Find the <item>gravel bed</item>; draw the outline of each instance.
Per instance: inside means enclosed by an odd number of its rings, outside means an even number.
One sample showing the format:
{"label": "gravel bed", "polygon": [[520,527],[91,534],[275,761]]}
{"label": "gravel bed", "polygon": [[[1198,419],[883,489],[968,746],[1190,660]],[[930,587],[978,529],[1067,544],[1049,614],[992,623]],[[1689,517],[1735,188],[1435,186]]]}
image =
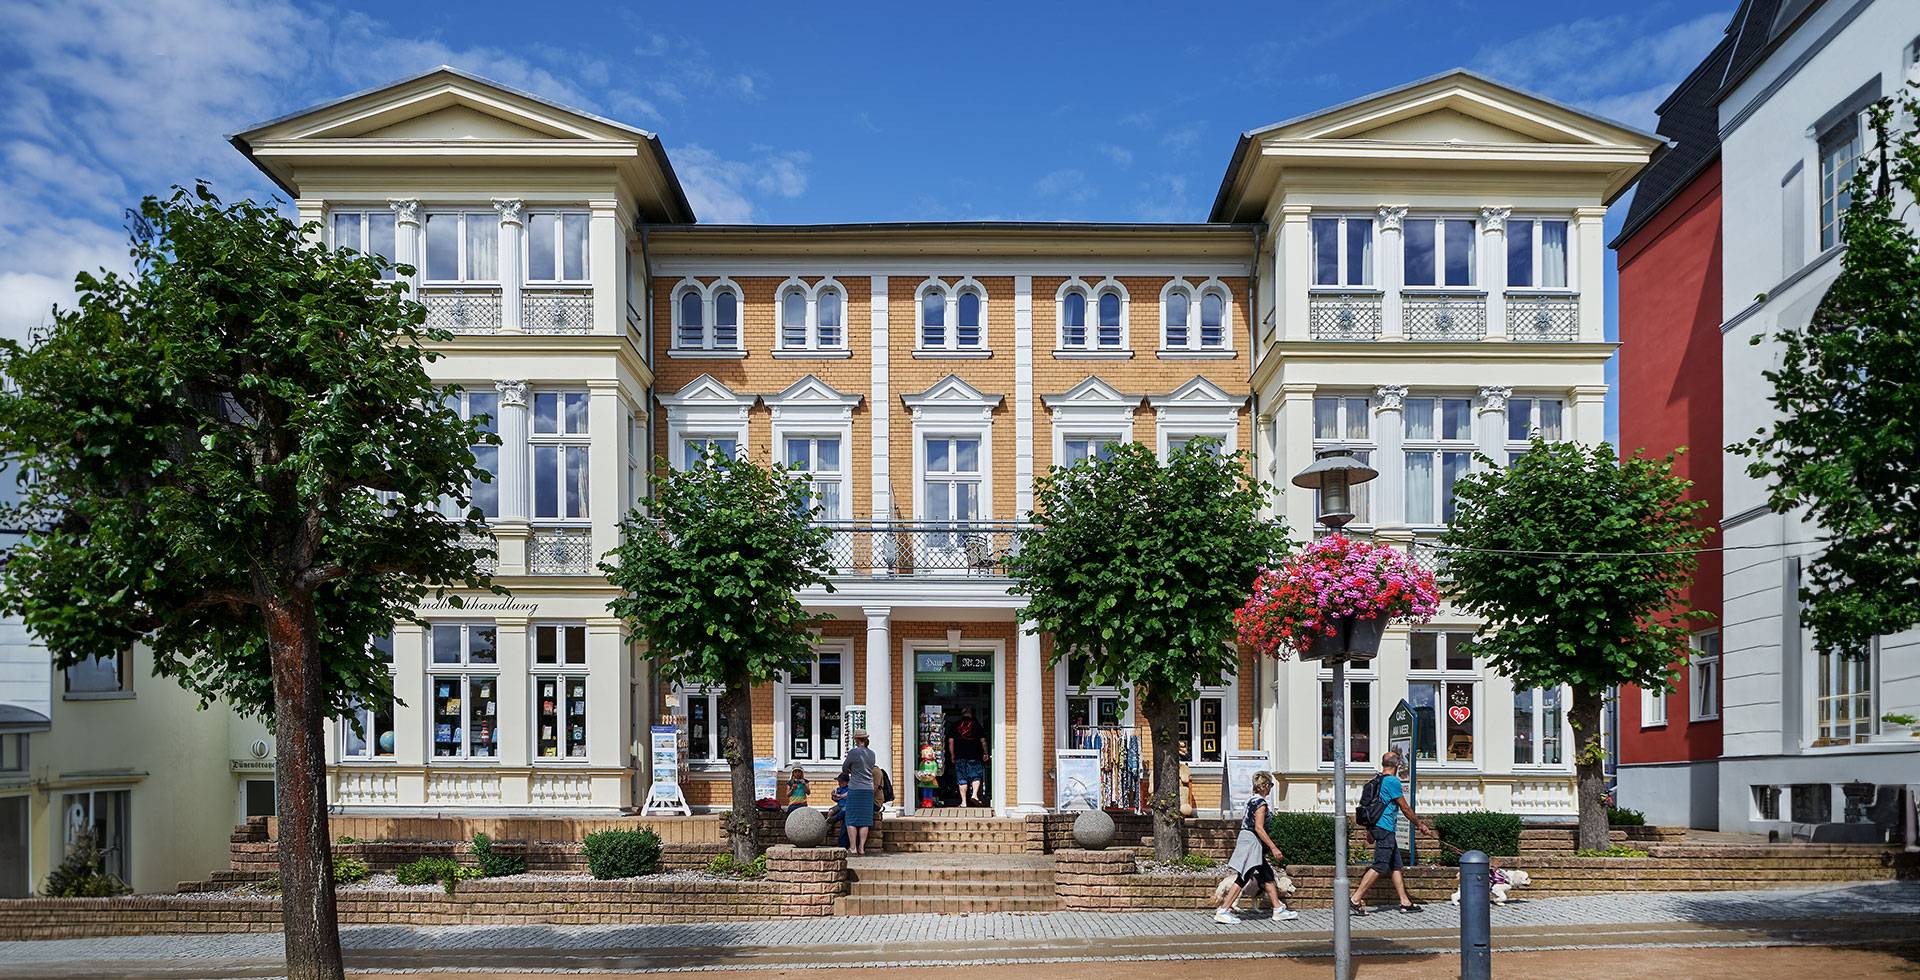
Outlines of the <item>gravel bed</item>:
{"label": "gravel bed", "polygon": [[[336,885],[336,892],[342,894],[373,892],[444,892],[443,884],[401,885],[392,872],[378,872],[359,882]],[[192,900],[277,897],[279,892],[263,889],[259,883],[246,883],[227,890],[183,893],[173,897]],[[713,875],[701,870],[682,870],[643,876],[638,879],[615,879],[655,882],[734,882],[748,879]],[[527,873],[490,879],[463,879],[462,884],[480,880],[510,882],[517,880],[556,882],[596,883],[601,880],[586,874]]]}
{"label": "gravel bed", "polygon": [[1195,869],[1184,865],[1149,861],[1137,861],[1136,866],[1139,873],[1159,875],[1218,878],[1224,874],[1224,865],[1217,865],[1204,869]]}

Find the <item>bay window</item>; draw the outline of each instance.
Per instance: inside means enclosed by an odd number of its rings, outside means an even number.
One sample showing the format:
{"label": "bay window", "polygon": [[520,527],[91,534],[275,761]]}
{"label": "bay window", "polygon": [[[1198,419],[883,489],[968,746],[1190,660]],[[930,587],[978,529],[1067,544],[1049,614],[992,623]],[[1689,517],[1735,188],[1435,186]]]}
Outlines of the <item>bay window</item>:
{"label": "bay window", "polygon": [[789,436],[785,438],[787,470],[805,475],[809,486],[809,506],[816,520],[829,521],[844,520],[845,474],[842,462],[841,441],[838,436]]}
{"label": "bay window", "polygon": [[492,622],[436,623],[431,627],[431,671],[429,679],[432,732],[432,757],[439,759],[495,759],[498,755],[498,669],[497,632]]}
{"label": "bay window", "polygon": [[1568,288],[1568,245],[1569,221],[1562,219],[1528,218],[1508,218],[1505,227],[1508,272],[1507,285],[1511,288],[1531,288],[1561,290]]}
{"label": "bay window", "polygon": [[1473,767],[1478,760],[1476,736],[1481,678],[1470,649],[1472,632],[1415,629],[1410,636],[1408,700],[1414,711],[1415,755],[1420,762],[1457,767]]}
{"label": "bay window", "polygon": [[534,761],[583,760],[587,755],[587,630],[583,625],[536,624],[532,628],[534,650],[532,679],[534,732]]}
{"label": "bay window", "polygon": [[846,681],[850,679],[850,664],[845,662],[845,647],[829,644],[817,647],[814,659],[805,670],[788,678],[784,684],[785,709],[784,716],[788,763],[814,762],[823,764],[837,761],[844,755],[846,734],[843,728],[843,710],[848,698]]}
{"label": "bay window", "polygon": [[1473,287],[1476,283],[1477,225],[1472,218],[1424,218],[1408,217],[1403,222],[1404,284],[1410,287]]}
{"label": "bay window", "polygon": [[544,391],[533,393],[533,423],[530,437],[532,466],[533,516],[536,520],[582,520],[588,518],[588,492],[590,449],[588,441],[588,393],[581,391]]}
{"label": "bay window", "polygon": [[[361,702],[343,719],[341,729],[342,741],[341,758],[351,760],[391,759],[395,752],[394,706],[392,697],[378,703]],[[393,662],[393,636],[388,635],[371,638],[371,651],[377,659],[386,664],[391,673]]]}
{"label": "bay window", "polygon": [[1425,526],[1450,523],[1454,513],[1454,487],[1458,479],[1470,472],[1475,448],[1472,427],[1472,399],[1464,397],[1409,397],[1403,403],[1403,439],[1405,474],[1405,520],[1408,525]]}
{"label": "bay window", "polygon": [[584,212],[533,211],[526,216],[526,233],[527,279],[531,282],[584,282],[588,280],[588,214]]}
{"label": "bay window", "polygon": [[431,212],[426,215],[425,280],[432,283],[498,283],[499,214],[490,211],[453,211]]}
{"label": "bay window", "polygon": [[1514,693],[1514,714],[1513,763],[1517,766],[1561,766],[1565,764],[1564,749],[1566,728],[1565,689],[1561,687],[1516,689]]}
{"label": "bay window", "polygon": [[1319,287],[1366,288],[1374,285],[1373,264],[1374,225],[1372,217],[1313,217],[1311,225],[1314,272],[1313,285]]}
{"label": "bay window", "polygon": [[1699,721],[1717,719],[1720,713],[1721,701],[1721,677],[1720,634],[1718,630],[1707,630],[1693,635],[1690,639],[1689,674],[1688,686],[1689,696],[1689,721]]}
{"label": "bay window", "polygon": [[[349,249],[385,258],[390,263],[396,261],[396,219],[391,210],[374,211],[340,211],[332,213],[332,246],[337,249]],[[381,279],[395,279],[395,270],[390,266],[382,271]]]}
{"label": "bay window", "polygon": [[[1346,450],[1363,463],[1372,464],[1373,446],[1371,399],[1366,396],[1325,395],[1314,398],[1314,447],[1316,452],[1338,448]],[[1369,486],[1363,483],[1350,487],[1349,506],[1354,516],[1353,523],[1361,525],[1371,524]],[[1325,513],[1315,491],[1315,513]]]}
{"label": "bay window", "polygon": [[[476,443],[468,448],[475,458],[476,468],[491,477],[484,481],[476,476],[469,488],[470,507],[478,510],[489,520],[499,518],[500,448],[498,444]],[[498,434],[499,394],[494,391],[462,391],[446,393],[445,404],[464,420],[477,423],[478,432],[493,435]],[[442,503],[443,513],[452,518],[464,518],[465,514],[450,497]]]}

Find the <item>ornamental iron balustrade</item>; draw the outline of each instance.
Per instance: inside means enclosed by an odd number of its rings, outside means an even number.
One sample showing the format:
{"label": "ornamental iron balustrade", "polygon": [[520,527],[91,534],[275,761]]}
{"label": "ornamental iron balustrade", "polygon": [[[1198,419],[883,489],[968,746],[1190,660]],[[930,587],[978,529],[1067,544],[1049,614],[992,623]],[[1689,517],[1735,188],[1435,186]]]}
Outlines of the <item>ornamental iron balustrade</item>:
{"label": "ornamental iron balustrade", "polygon": [[1008,579],[1006,560],[1018,551],[1020,537],[1031,525],[1013,522],[856,522],[830,521],[821,523],[832,531],[827,547],[832,567],[830,574],[865,574],[895,576],[986,578]]}
{"label": "ornamental iron balustrade", "polygon": [[1406,293],[1402,301],[1402,320],[1406,337],[1418,341],[1464,341],[1485,339],[1487,326],[1487,306],[1485,297],[1478,294],[1450,294]]}
{"label": "ornamental iron balustrade", "polygon": [[498,290],[484,290],[468,289],[446,290],[422,290],[420,300],[426,311],[425,326],[465,334],[487,334],[500,332],[502,319],[502,300]]}
{"label": "ornamental iron balustrade", "polygon": [[1508,339],[1517,341],[1568,342],[1577,340],[1579,331],[1579,301],[1577,296],[1563,296],[1519,295],[1509,294],[1507,298]]}
{"label": "ornamental iron balustrade", "polygon": [[529,334],[587,334],[593,330],[593,298],[590,292],[530,290],[523,294],[523,329]]}
{"label": "ornamental iron balustrade", "polygon": [[1378,293],[1312,293],[1308,301],[1310,333],[1315,340],[1350,341],[1371,341],[1379,338],[1382,321],[1382,299]]}
{"label": "ornamental iron balustrade", "polygon": [[590,529],[535,529],[529,541],[528,552],[529,574],[586,574],[596,571]]}
{"label": "ornamental iron balustrade", "polygon": [[477,568],[486,575],[494,575],[498,570],[497,540],[490,535],[461,534],[460,543],[464,548],[484,550],[484,554],[476,561]]}
{"label": "ornamental iron balustrade", "polygon": [[1451,582],[1451,575],[1446,551],[1430,538],[1415,538],[1410,547],[1410,556],[1418,566],[1433,574],[1437,582],[1444,585]]}

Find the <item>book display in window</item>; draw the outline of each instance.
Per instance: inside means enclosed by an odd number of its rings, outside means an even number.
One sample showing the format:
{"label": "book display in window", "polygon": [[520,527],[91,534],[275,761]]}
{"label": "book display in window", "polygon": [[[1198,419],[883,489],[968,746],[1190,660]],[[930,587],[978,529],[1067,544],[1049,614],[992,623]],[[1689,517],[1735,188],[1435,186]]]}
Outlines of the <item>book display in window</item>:
{"label": "book display in window", "polygon": [[471,729],[469,737],[469,754],[473,757],[492,757],[496,756],[497,736],[497,701],[495,691],[496,680],[491,677],[469,679],[469,691],[471,702],[468,708],[471,721]]}
{"label": "book display in window", "polygon": [[565,750],[568,758],[584,758],[586,754],[586,707],[585,678],[572,677],[566,679],[567,693],[567,707]]}
{"label": "book display in window", "polygon": [[537,712],[537,755],[543,758],[558,758],[560,750],[559,743],[560,728],[563,722],[559,707],[560,702],[559,679],[554,677],[540,677],[536,684]]}
{"label": "book display in window", "polygon": [[455,676],[436,676],[433,681],[434,757],[457,757],[461,755],[464,738],[460,678]]}

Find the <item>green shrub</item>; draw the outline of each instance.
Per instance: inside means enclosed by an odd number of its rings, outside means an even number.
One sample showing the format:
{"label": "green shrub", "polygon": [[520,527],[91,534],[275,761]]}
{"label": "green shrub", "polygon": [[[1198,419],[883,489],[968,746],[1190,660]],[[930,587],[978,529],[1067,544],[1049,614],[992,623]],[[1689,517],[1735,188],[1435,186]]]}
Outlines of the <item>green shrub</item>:
{"label": "green shrub", "polygon": [[591,874],[598,879],[624,878],[650,874],[656,871],[663,848],[659,837],[651,830],[607,830],[590,833],[584,838],[583,849]]}
{"label": "green shrub", "polygon": [[364,861],[351,857],[335,857],[332,866],[333,879],[336,884],[350,884],[366,880],[371,874],[370,868]]}
{"label": "green shrub", "polygon": [[395,869],[396,878],[401,885],[421,885],[439,882],[450,896],[454,893],[459,880],[480,877],[480,869],[461,866],[456,860],[446,857],[423,857]]}
{"label": "green shrub", "polygon": [[132,890],[116,877],[104,871],[104,856],[98,847],[90,831],[81,830],[60,863],[50,872],[41,889],[42,895],[49,897],[109,897],[128,893]]}
{"label": "green shrub", "polygon": [[1517,815],[1487,811],[1470,811],[1437,815],[1431,820],[1440,839],[1458,851],[1443,847],[1443,863],[1455,866],[1460,852],[1479,850],[1493,857],[1518,856],[1522,823]]}
{"label": "green shrub", "polygon": [[1312,865],[1331,865],[1334,861],[1334,820],[1330,814],[1295,812],[1274,812],[1268,821],[1268,832],[1289,864]]}
{"label": "green shrub", "polygon": [[717,876],[742,878],[755,880],[764,878],[767,872],[767,858],[765,853],[758,855],[752,862],[740,863],[729,853],[722,853],[711,860],[706,867],[707,873]]}
{"label": "green shrub", "polygon": [[1194,871],[1206,871],[1216,866],[1220,863],[1207,856],[1190,852],[1177,860],[1173,864],[1183,868]]}
{"label": "green shrub", "polygon": [[1645,826],[1646,820],[1643,812],[1629,808],[1608,806],[1606,810],[1608,823],[1612,826]]}
{"label": "green shrub", "polygon": [[1576,856],[1586,858],[1646,858],[1650,856],[1648,851],[1622,846],[1615,846],[1604,850],[1584,849],[1576,851]]}
{"label": "green shrub", "polygon": [[484,833],[476,832],[473,837],[471,851],[477,862],[481,877],[492,878],[519,875],[525,873],[527,865],[523,857],[494,853],[492,840]]}

